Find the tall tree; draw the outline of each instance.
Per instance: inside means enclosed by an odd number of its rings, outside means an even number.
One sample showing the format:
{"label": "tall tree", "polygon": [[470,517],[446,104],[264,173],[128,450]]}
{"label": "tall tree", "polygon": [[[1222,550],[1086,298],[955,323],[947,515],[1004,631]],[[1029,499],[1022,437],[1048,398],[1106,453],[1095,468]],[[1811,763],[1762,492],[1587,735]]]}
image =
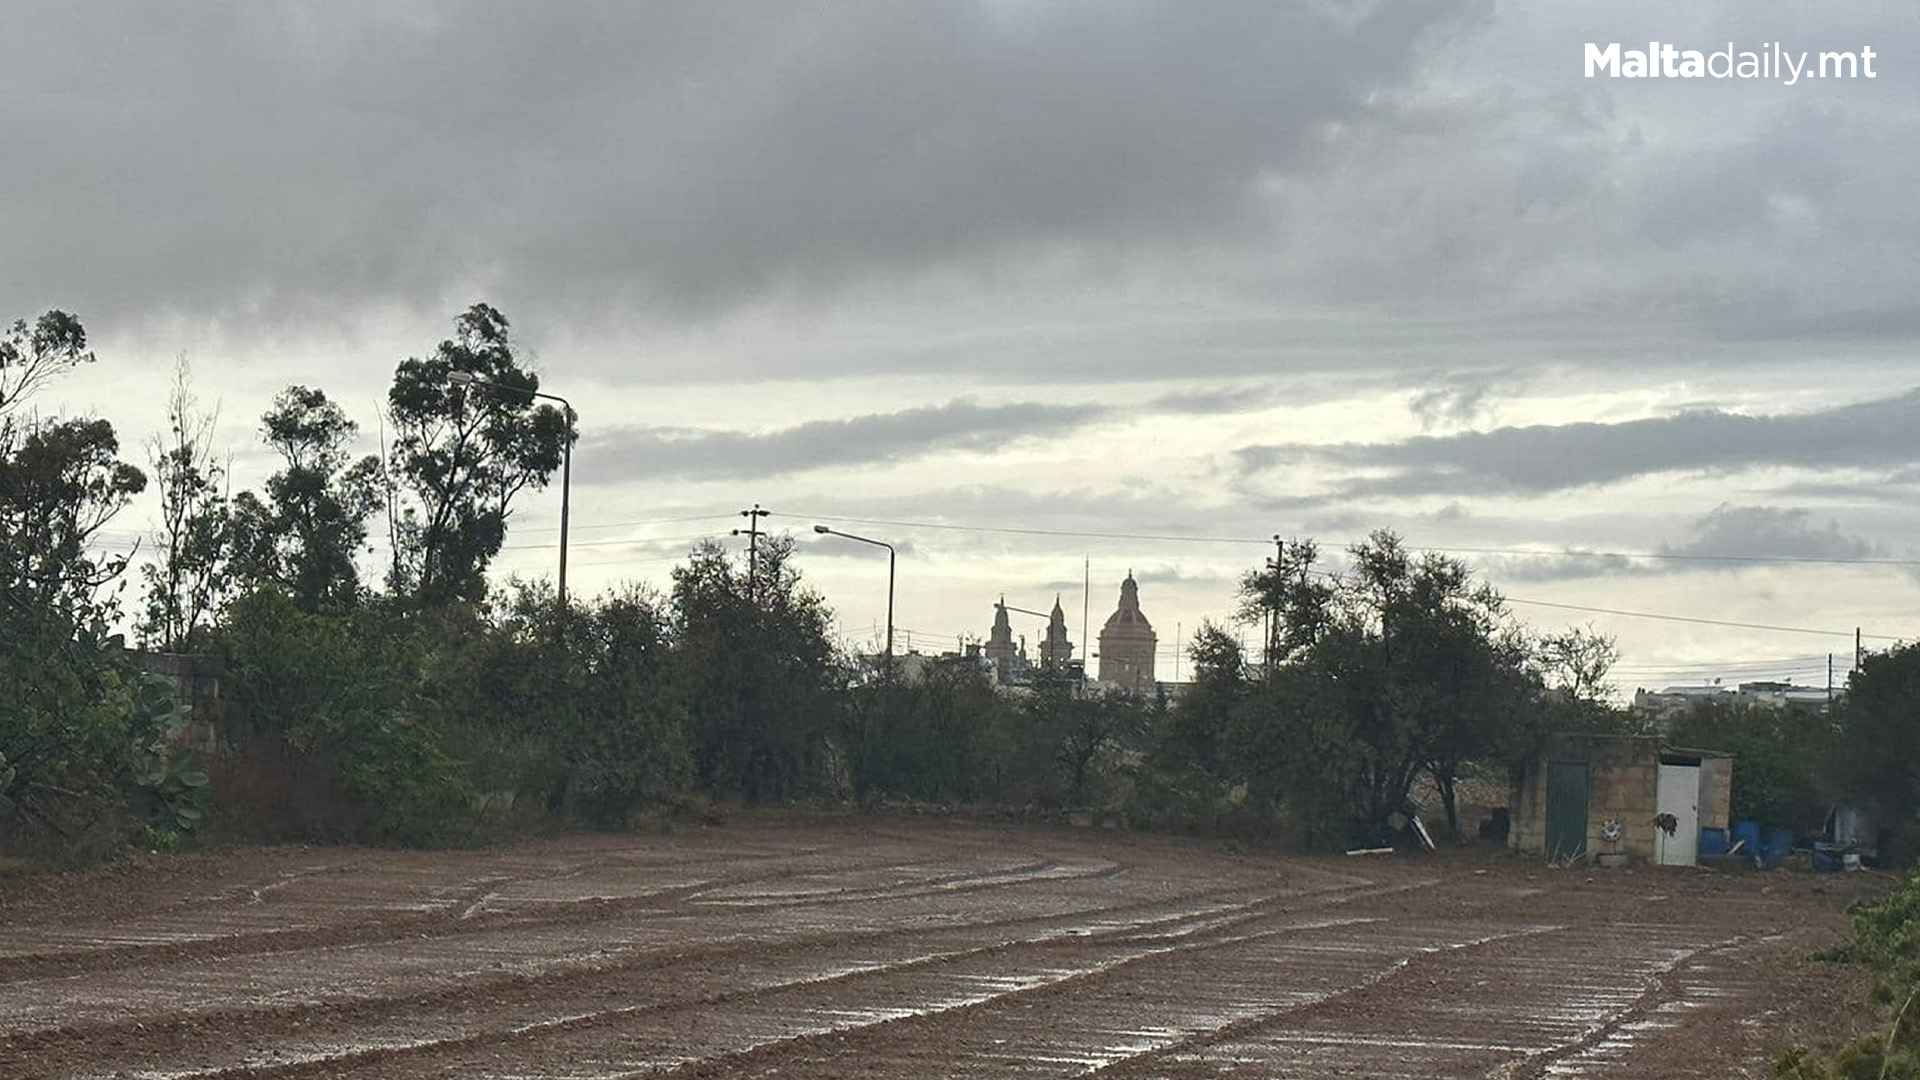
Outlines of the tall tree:
{"label": "tall tree", "polygon": [[95,554],[95,536],[146,484],[141,470],[120,460],[114,428],[106,420],[44,418],[25,412],[25,405],[49,380],[94,361],[78,319],[52,310],[31,324],[19,320],[0,334],[0,817],[16,816],[63,835],[63,848],[73,851],[83,829],[106,823],[130,749],[139,750],[132,725],[136,694],[110,629],[116,606],[100,589],[124,572],[126,558]]}
{"label": "tall tree", "polygon": [[30,324],[25,319],[13,321],[0,335],[0,430],[7,430],[15,423],[21,404],[59,375],[95,361],[95,355],[88,349],[85,331],[77,317],[59,310],[49,310]]}
{"label": "tall tree", "polygon": [[1369,832],[1402,806],[1422,770],[1432,774],[1446,803],[1450,827],[1459,828],[1452,779],[1468,759],[1508,754],[1533,718],[1529,705],[1534,695],[1525,641],[1508,623],[1502,599],[1458,562],[1437,555],[1415,556],[1390,532],[1378,532],[1348,552],[1351,571],[1327,583],[1309,574],[1312,547],[1302,544],[1277,573],[1250,575],[1243,586],[1244,612],[1278,611],[1280,661],[1232,730],[1235,757],[1260,796],[1289,804],[1316,840],[1344,840],[1343,831]]}
{"label": "tall tree", "polygon": [[262,420],[262,438],[282,459],[282,468],[267,480],[264,500],[248,491],[234,497],[236,573],[255,582],[271,584],[286,591],[303,611],[353,603],[362,594],[356,556],[366,549],[368,521],[380,502],[382,474],[379,458],[371,454],[354,460],[347,449],[358,428],[321,390],[294,385],[281,392]]}
{"label": "tall tree", "polygon": [[226,470],[212,446],[219,410],[204,411],[192,391],[189,365],[183,356],[177,363],[168,402],[167,431],[150,442],[150,458],[160,499],[160,517],[153,534],[156,548],[153,560],[142,567],[147,586],[146,613],[139,626],[148,645],[173,653],[193,648],[216,613],[226,586],[232,519],[225,490]]}
{"label": "tall tree", "polygon": [[80,321],[66,312],[50,311],[31,323],[16,320],[0,338],[0,586],[17,606],[70,610],[91,608],[97,589],[123,574],[128,560],[123,556],[97,557],[91,542],[146,484],[144,473],[119,458],[119,442],[111,424],[102,419],[50,419],[27,414],[22,407],[53,378],[95,361]]}
{"label": "tall tree", "polygon": [[398,538],[393,589],[426,604],[484,598],[486,566],[501,548],[513,498],[526,489],[543,487],[560,463],[564,444],[575,436],[570,421],[558,408],[534,404],[539,378],[527,369],[511,340],[507,320],[493,307],[477,303],[457,319],[455,333],[429,357],[408,359],[398,366],[388,397],[388,413],[393,425],[393,477],[410,501],[396,527]]}
{"label": "tall tree", "polygon": [[1834,789],[1842,800],[1871,808],[1889,833],[1899,859],[1912,859],[1920,850],[1920,643],[1867,654],[1848,681],[1846,694],[1836,708],[1829,741]]}

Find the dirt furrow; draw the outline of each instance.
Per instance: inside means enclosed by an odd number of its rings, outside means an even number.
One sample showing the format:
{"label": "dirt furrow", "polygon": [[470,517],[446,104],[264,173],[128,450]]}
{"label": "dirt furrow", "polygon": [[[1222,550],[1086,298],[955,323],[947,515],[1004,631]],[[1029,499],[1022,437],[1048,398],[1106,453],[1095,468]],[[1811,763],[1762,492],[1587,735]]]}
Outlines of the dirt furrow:
{"label": "dirt furrow", "polygon": [[[244,1007],[216,1008],[172,1015],[161,1012],[119,1022],[80,1024],[0,1038],[0,1053],[66,1054],[76,1066],[90,1061],[101,1066],[139,1056],[139,1047],[184,1041],[260,1043],[316,1030],[343,1034],[387,1021],[411,1039],[440,1014],[467,1016],[477,1007],[499,1017],[529,1017],[583,1010],[630,993],[637,979],[675,979],[688,970],[707,969],[748,957],[808,954],[845,957],[889,942],[915,944],[957,936],[967,942],[1015,942],[1034,937],[1112,935],[1155,921],[1217,917],[1246,909],[1264,896],[1206,892],[1061,912],[1035,912],[948,926],[915,924],[782,939],[775,932],[722,944],[686,944],[597,964],[552,971],[539,976],[472,979],[420,993],[397,994],[390,985],[382,996],[326,1001],[250,1002]],[[1269,904],[1295,903],[1309,906],[1352,893],[1268,899]]]}

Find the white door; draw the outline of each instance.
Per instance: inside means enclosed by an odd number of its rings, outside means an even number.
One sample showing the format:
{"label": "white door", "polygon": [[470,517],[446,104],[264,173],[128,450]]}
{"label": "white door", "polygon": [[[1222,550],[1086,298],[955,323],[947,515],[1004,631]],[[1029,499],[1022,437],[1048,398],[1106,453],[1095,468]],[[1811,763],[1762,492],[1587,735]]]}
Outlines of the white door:
{"label": "white door", "polygon": [[1659,768],[1657,799],[1658,813],[1671,815],[1679,822],[1672,837],[1656,826],[1655,831],[1656,863],[1663,865],[1695,865],[1699,831],[1698,804],[1700,779],[1698,766],[1661,764]]}

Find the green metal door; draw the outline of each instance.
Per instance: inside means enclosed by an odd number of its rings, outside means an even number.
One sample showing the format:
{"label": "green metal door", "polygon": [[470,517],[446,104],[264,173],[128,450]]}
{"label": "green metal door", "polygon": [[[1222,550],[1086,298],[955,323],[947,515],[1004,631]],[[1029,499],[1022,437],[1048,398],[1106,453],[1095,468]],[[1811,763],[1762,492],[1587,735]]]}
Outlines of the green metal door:
{"label": "green metal door", "polygon": [[1586,762],[1565,762],[1556,761],[1548,763],[1547,782],[1547,854],[1550,859],[1582,857],[1585,853],[1587,842],[1588,771]]}

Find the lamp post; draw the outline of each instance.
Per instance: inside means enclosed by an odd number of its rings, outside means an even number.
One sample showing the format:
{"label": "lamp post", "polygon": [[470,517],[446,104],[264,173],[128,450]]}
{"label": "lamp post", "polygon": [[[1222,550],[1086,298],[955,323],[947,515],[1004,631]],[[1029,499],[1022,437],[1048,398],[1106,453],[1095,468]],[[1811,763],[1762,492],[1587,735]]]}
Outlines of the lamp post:
{"label": "lamp post", "polygon": [[563,440],[563,474],[557,591],[561,606],[567,606],[567,568],[570,495],[570,459],[577,415],[569,402],[561,396],[536,390],[507,386],[484,379],[469,372],[453,371],[447,376],[450,383],[461,386],[480,386],[511,393],[523,393],[533,398],[542,398],[560,403],[564,411],[565,430]]}
{"label": "lamp post", "polygon": [[896,561],[897,553],[893,545],[887,542],[835,530],[823,524],[814,524],[813,531],[818,534],[839,536],[854,541],[886,548],[889,553],[889,569],[885,667],[887,680],[891,683],[893,672],[894,594]]}

